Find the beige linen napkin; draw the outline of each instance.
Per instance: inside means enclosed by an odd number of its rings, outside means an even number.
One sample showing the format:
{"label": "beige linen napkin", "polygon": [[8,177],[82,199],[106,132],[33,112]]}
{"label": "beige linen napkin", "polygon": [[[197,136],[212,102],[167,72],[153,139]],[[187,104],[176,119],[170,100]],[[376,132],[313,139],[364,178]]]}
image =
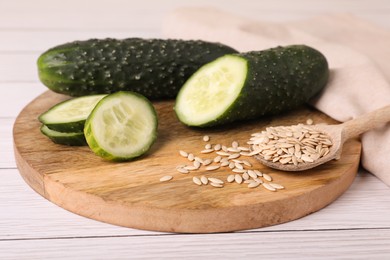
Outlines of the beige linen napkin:
{"label": "beige linen napkin", "polygon": [[[198,39],[221,42],[235,48],[240,51],[260,50],[280,45],[297,44],[306,44],[319,50],[327,57],[331,71],[329,83],[319,97],[312,101],[312,105],[336,120],[343,121],[349,120],[359,115],[390,104],[390,32],[370,24],[350,15],[332,15],[316,17],[309,20],[284,23],[275,23],[253,20],[241,17],[212,8],[181,8],[168,15],[163,25],[163,35],[167,38]],[[390,187],[390,128],[388,124],[382,128],[368,132],[362,135],[362,165]]]}

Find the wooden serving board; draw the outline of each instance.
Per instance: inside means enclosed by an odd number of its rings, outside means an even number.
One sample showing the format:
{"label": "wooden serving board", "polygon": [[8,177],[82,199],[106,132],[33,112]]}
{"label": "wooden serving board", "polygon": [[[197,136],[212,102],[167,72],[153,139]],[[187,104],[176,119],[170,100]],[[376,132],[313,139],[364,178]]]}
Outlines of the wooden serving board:
{"label": "wooden serving board", "polygon": [[[193,176],[216,177],[225,180],[231,172],[227,166],[214,171],[206,171],[202,168],[187,174],[182,174],[175,170],[178,164],[191,164],[187,159],[179,156],[178,151],[183,150],[193,153],[203,158],[212,158],[217,155],[199,154],[206,143],[201,139],[206,134],[210,136],[212,145],[217,143],[229,146],[233,140],[244,146],[251,133],[260,131],[269,125],[287,125],[303,123],[310,117],[317,123],[336,123],[323,114],[307,107],[282,116],[238,124],[234,126],[200,130],[183,126],[175,117],[172,101],[155,102],[159,118],[159,129],[157,141],[148,154],[134,161],[122,163],[108,162],[93,154],[88,147],[71,147],[54,144],[46,137],[40,133],[38,115],[67,97],[47,91],[33,101],[22,110],[15,123],[13,132],[16,161],[20,172],[26,182],[37,192],[50,201],[74,213],[93,219],[117,225],[147,230],[194,233],[222,232],[256,228],[287,222],[305,216],[328,205],[348,189],[356,174],[359,162],[361,148],[359,140],[352,140],[346,143],[341,159],[305,172],[283,172],[270,169],[260,164],[252,158],[244,157],[253,164],[253,169],[257,169],[270,175],[275,182],[284,185],[285,189],[272,192],[261,186],[251,189],[246,184],[228,183],[222,188],[216,188],[209,185],[197,186],[192,181]],[[159,178],[165,175],[172,175],[173,179],[168,182],[160,182]]]}

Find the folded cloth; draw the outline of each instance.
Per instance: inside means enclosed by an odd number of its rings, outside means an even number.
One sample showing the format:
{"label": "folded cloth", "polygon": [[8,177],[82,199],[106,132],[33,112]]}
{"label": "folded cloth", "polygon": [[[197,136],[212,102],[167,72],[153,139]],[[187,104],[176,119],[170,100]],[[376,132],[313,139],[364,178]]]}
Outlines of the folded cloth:
{"label": "folded cloth", "polygon": [[[275,23],[252,20],[211,8],[182,8],[176,10],[168,15],[163,24],[163,36],[167,38],[200,39],[224,43],[241,51],[262,50],[280,45],[299,44],[305,44],[319,50],[327,57],[331,71],[329,81],[323,92],[311,102],[314,107],[338,121],[345,121],[350,120],[360,115],[390,104],[390,52],[388,46],[390,46],[390,32],[350,15],[342,14],[321,16],[302,21],[283,23]],[[362,166],[390,186],[390,162],[387,158],[390,154],[390,125],[386,124],[381,128],[364,133],[361,138],[362,144]]]}

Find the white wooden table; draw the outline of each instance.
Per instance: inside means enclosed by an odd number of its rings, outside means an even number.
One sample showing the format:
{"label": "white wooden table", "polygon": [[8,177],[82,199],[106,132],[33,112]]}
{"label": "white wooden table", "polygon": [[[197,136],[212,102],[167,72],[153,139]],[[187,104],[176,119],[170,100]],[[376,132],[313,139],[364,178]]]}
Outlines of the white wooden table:
{"label": "white wooden table", "polygon": [[114,226],[78,216],[55,205],[36,194],[20,177],[14,160],[12,129],[15,118],[23,107],[46,89],[38,80],[35,62],[40,53],[52,46],[69,41],[92,38],[117,37],[161,37],[161,21],[168,12],[179,6],[211,5],[256,19],[279,21],[295,20],[326,13],[351,13],[390,29],[390,2],[386,0],[330,0],[326,1],[300,0],[293,1],[273,0],[258,1],[254,0],[219,0],[213,1],[147,0],[141,1],[109,0],[103,1],[61,0],[0,0],[0,203],[0,259],[78,259],[181,258],[199,258],[294,259],[390,259],[390,188],[365,171],[360,170],[356,179],[348,191],[328,207],[301,219],[277,226],[231,233],[215,234],[176,234],[152,232]]}

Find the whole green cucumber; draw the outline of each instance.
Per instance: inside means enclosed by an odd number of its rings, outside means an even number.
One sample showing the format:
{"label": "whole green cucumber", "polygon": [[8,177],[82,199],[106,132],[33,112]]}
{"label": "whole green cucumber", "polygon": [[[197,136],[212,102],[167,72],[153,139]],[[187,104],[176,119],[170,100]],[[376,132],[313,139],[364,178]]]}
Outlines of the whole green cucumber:
{"label": "whole green cucumber", "polygon": [[151,39],[131,38],[119,40],[107,38],[108,39],[92,39],[84,41],[76,41],[57,46],[46,51],[39,58],[37,63],[40,81],[50,89],[56,92],[74,96],[111,93],[123,90],[134,91],[151,99],[174,98],[183,84],[198,68],[220,56],[231,53],[237,53],[233,48],[220,44],[196,40]]}
{"label": "whole green cucumber", "polygon": [[187,125],[202,127],[220,125],[236,121],[256,118],[268,115],[273,115],[296,108],[307,102],[327,84],[329,73],[328,63],[324,55],[315,49],[304,45],[292,45],[288,46],[272,48],[267,50],[236,54],[229,54],[221,57],[201,67],[182,87],[176,99],[175,111],[180,121]]}

